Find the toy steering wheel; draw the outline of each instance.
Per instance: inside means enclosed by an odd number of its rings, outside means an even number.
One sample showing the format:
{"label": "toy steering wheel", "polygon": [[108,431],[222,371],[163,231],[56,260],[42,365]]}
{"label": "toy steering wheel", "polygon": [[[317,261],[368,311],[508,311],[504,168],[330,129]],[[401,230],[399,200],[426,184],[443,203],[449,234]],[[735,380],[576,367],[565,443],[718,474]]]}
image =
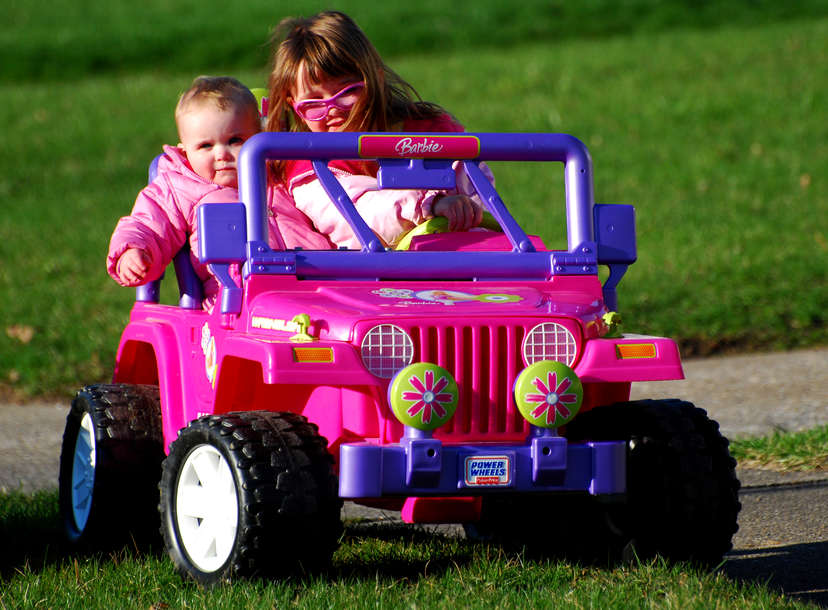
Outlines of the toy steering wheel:
{"label": "toy steering wheel", "polygon": [[[409,250],[414,237],[425,235],[450,232],[448,226],[448,220],[446,217],[438,216],[429,219],[413,228],[404,235],[393,249],[401,251]],[[475,227],[493,231],[502,232],[502,228],[496,220],[493,215],[488,212],[483,212],[483,217],[481,223]]]}

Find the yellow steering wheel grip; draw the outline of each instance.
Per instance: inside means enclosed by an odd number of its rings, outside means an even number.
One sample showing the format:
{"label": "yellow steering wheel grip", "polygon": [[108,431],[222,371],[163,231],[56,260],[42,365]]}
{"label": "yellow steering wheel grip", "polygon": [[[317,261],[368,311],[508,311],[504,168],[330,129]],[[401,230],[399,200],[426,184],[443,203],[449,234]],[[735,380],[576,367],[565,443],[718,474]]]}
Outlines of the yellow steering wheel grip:
{"label": "yellow steering wheel grip", "polygon": [[[406,233],[395,246],[395,250],[404,251],[409,250],[414,237],[424,235],[449,232],[448,225],[448,220],[446,217],[438,216],[429,219],[418,225]],[[488,212],[483,212],[483,217],[481,223],[476,228],[480,228],[488,230],[501,232],[502,230],[499,224],[495,219],[493,215]]]}

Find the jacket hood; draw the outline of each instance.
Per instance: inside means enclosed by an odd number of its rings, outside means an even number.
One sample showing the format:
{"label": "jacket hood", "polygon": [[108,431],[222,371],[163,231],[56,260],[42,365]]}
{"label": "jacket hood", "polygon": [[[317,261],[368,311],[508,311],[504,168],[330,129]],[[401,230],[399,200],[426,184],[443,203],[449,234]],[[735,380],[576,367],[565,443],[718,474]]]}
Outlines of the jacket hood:
{"label": "jacket hood", "polygon": [[207,183],[209,182],[197,174],[192,168],[183,151],[176,146],[164,145],[163,148],[164,154],[160,157],[158,165],[158,171],[173,172],[181,174],[190,179]]}

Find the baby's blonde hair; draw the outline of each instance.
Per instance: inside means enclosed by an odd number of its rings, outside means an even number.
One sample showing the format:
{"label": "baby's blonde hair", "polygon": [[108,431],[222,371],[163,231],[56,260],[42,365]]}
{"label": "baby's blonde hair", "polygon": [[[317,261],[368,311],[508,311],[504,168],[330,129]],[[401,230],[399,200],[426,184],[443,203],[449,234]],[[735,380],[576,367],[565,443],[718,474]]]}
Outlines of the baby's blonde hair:
{"label": "baby's blonde hair", "polygon": [[232,109],[247,113],[259,124],[259,106],[254,94],[248,88],[235,78],[226,76],[198,76],[188,90],[181,94],[175,109],[175,119],[177,123],[181,116],[195,107],[207,101],[213,102],[220,110],[224,111]]}

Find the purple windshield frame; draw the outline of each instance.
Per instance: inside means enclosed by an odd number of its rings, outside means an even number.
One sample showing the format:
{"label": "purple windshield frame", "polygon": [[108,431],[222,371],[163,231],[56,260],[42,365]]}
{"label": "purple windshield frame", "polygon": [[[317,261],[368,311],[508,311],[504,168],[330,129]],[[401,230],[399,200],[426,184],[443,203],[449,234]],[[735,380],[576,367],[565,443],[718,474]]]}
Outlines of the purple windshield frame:
{"label": "purple windshield frame", "polygon": [[[551,161],[564,163],[568,238],[568,248],[571,253],[584,243],[594,242],[593,219],[594,198],[592,164],[588,150],[580,140],[567,134],[523,133],[462,133],[479,139],[479,155],[461,161]],[[298,160],[303,159],[331,160],[336,159],[360,159],[360,137],[367,135],[380,135],[386,137],[403,136],[407,134],[315,133],[266,132],[255,135],[245,143],[239,156],[239,179],[241,200],[246,204],[247,239],[252,242],[267,243],[267,179],[266,162],[270,159]],[[503,207],[481,193],[486,208],[501,222],[507,235],[515,242],[514,227],[522,233]],[[354,227],[358,238],[366,245],[373,237],[365,233],[367,227]],[[425,134],[417,133],[417,137],[444,136],[448,134]],[[366,250],[378,251],[373,245]]]}

